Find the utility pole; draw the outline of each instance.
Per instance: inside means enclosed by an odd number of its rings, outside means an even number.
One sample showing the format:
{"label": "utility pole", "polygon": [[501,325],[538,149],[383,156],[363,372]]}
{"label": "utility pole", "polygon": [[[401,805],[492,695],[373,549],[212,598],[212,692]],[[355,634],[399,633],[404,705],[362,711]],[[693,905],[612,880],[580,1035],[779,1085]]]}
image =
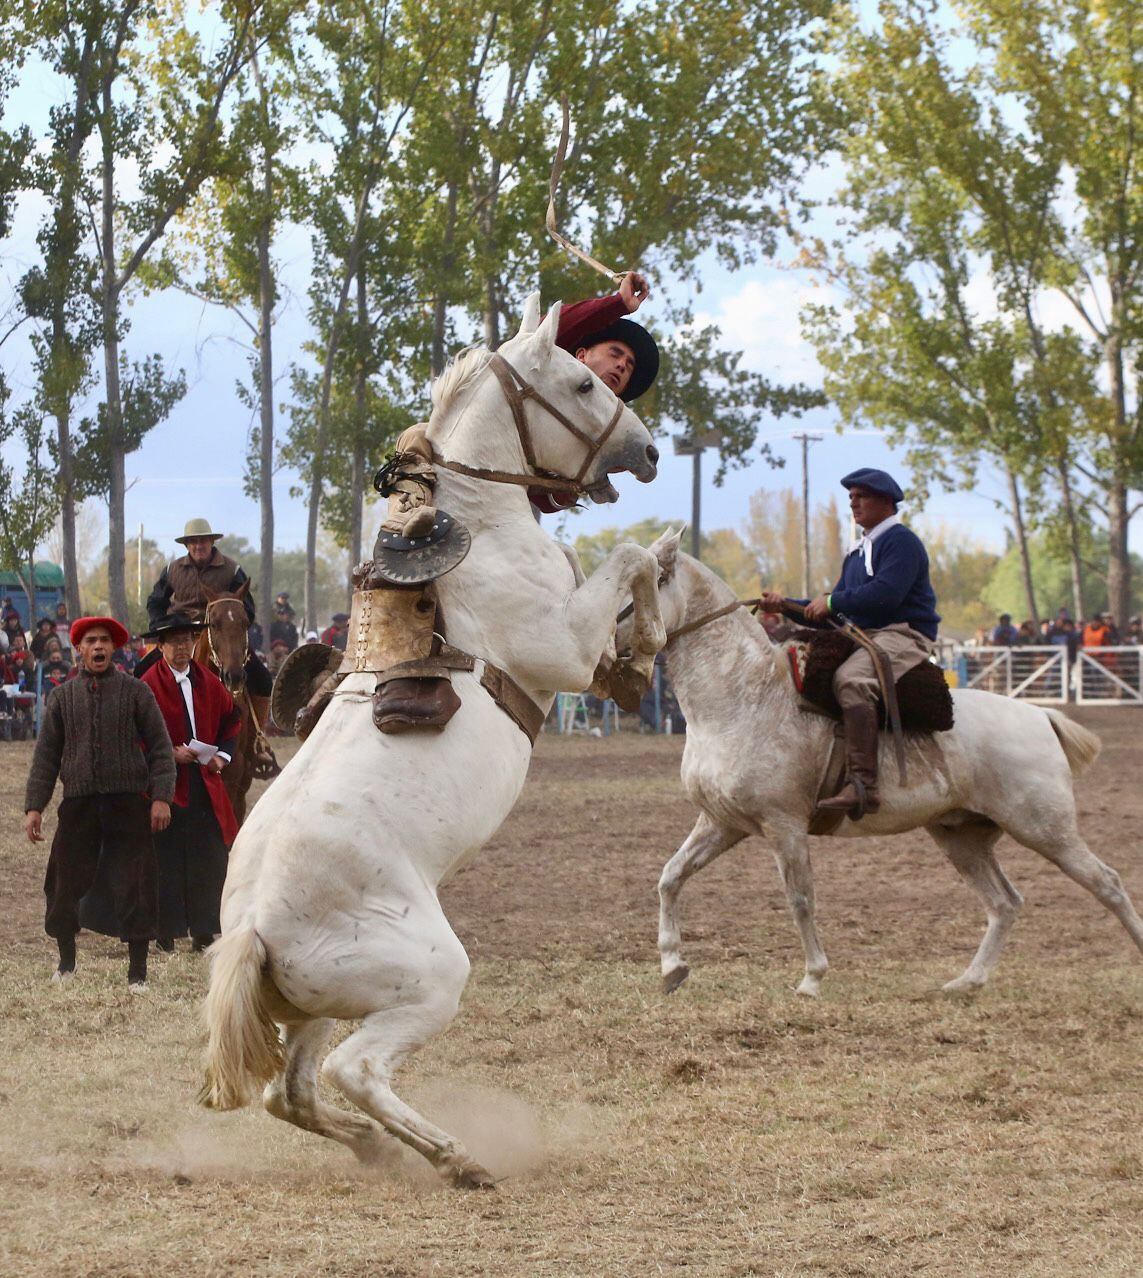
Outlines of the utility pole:
{"label": "utility pole", "polygon": [[692,508],[690,524],[690,534],[691,554],[695,559],[700,559],[701,533],[701,520],[702,454],[705,448],[716,448],[721,444],[722,435],[718,430],[712,429],[693,435],[679,435],[674,437],[674,453],[679,456],[690,456],[692,460]]}
{"label": "utility pole", "polygon": [[820,433],[801,432],[791,436],[802,443],[802,509],[803,521],[802,538],[803,560],[803,597],[808,599],[813,597],[811,582],[809,490],[808,451],[810,443],[819,442],[824,438]]}

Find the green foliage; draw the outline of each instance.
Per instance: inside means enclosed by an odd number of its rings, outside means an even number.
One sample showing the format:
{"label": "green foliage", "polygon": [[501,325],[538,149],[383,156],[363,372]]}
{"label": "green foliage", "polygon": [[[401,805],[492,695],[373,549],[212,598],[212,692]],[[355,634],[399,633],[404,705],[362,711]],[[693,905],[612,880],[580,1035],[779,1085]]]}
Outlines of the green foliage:
{"label": "green foliage", "polygon": [[[121,414],[120,439],[124,453],[136,451],[147,433],[168,417],[173,406],[185,395],[187,387],[185,375],[181,370],[172,375],[167,374],[159,355],[155,354],[129,364],[125,354],[120,361]],[[80,496],[107,496],[110,490],[111,424],[108,404],[104,402],[99,405],[95,418],[83,421],[83,441],[76,451],[77,469],[80,478]]]}
{"label": "green foliage", "polygon": [[[909,448],[918,486],[971,487],[982,461],[1010,476],[1012,516],[1020,487],[1028,492],[1033,522],[1062,504],[1073,542],[1086,511],[1102,511],[1108,524],[1107,573],[1111,591],[1124,607],[1131,564],[1126,554],[1127,488],[1138,484],[1143,457],[1138,371],[1143,315],[1138,283],[1143,266],[1143,189],[1135,178],[1135,140],[1143,123],[1143,72],[1137,6],[1130,0],[1111,0],[1095,9],[1085,0],[969,0],[957,10],[886,0],[876,29],[864,28],[851,9],[838,9],[829,48],[838,72],[822,85],[842,113],[846,181],[839,197],[848,225],[841,243],[806,245],[806,261],[826,271],[843,297],[842,308],[816,307],[810,313],[814,342],[827,372],[826,389],[848,422],[876,425]],[[1046,303],[1062,301],[1070,314],[1067,328],[1044,321]]]}
{"label": "green foliage", "polygon": [[[1031,540],[1031,567],[1037,598],[1040,602],[1043,616],[1052,617],[1060,607],[1073,608],[1067,559],[1047,535],[1038,535]],[[1018,556],[1011,547],[996,564],[981,592],[981,598],[988,605],[990,620],[1002,612],[1009,612],[1017,621],[1026,615]],[[1086,576],[1083,597],[1083,615],[1088,618],[1109,608],[1107,585],[1094,571]],[[1143,609],[1143,557],[1132,554],[1134,586],[1127,613],[1117,619],[1122,625],[1128,616]],[[1096,561],[1107,558],[1107,535],[1102,532],[1088,533],[1084,537],[1084,555]]]}
{"label": "green foliage", "polygon": [[45,420],[41,405],[34,400],[9,413],[7,406],[9,394],[5,381],[0,377],[0,561],[11,566],[19,575],[28,598],[30,616],[35,615],[33,569],[36,548],[51,529],[59,507],[53,472],[47,452]]}

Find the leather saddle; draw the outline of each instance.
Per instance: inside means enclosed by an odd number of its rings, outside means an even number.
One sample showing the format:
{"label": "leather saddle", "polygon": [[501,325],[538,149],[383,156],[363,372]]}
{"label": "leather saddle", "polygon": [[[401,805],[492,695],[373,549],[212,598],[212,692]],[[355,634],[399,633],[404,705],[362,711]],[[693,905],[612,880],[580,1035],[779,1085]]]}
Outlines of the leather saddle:
{"label": "leather saddle", "polygon": [[[843,632],[834,630],[799,630],[785,644],[795,685],[801,696],[816,711],[840,721],[841,711],[833,691],[833,677],[839,666],[850,656],[857,646],[854,640]],[[896,685],[902,728],[905,732],[926,734],[948,731],[953,727],[954,711],[950,690],[941,668],[929,661],[922,661],[898,679]],[[884,705],[879,705],[882,728],[886,727]]]}

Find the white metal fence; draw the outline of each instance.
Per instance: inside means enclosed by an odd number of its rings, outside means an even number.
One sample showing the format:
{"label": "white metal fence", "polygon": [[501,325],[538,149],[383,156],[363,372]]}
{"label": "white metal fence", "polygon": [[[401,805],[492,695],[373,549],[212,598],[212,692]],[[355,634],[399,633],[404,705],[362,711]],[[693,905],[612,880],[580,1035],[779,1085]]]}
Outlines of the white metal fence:
{"label": "white metal fence", "polygon": [[1069,659],[1067,647],[1060,645],[1011,647],[955,647],[942,657],[942,663],[956,675],[956,686],[976,688],[1043,704],[1087,703],[1143,705],[1143,647],[1123,646],[1078,650],[1074,659]]}

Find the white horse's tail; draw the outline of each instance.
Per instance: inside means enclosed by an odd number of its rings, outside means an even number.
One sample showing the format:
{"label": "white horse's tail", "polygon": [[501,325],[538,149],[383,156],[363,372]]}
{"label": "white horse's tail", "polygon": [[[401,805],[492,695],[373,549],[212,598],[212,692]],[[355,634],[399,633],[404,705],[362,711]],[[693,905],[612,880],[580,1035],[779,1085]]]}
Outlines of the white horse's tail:
{"label": "white horse's tail", "polygon": [[285,1061],[277,1026],[271,1016],[266,998],[265,978],[266,950],[252,924],[224,934],[211,949],[211,975],[203,1012],[208,1034],[204,1083],[197,1099],[207,1107],[226,1111],[248,1105],[257,1089],[274,1079],[283,1070]]}
{"label": "white horse's tail", "polygon": [[1096,761],[1102,749],[1102,742],[1096,734],[1076,723],[1057,710],[1045,709],[1064,752],[1073,775],[1078,775]]}

